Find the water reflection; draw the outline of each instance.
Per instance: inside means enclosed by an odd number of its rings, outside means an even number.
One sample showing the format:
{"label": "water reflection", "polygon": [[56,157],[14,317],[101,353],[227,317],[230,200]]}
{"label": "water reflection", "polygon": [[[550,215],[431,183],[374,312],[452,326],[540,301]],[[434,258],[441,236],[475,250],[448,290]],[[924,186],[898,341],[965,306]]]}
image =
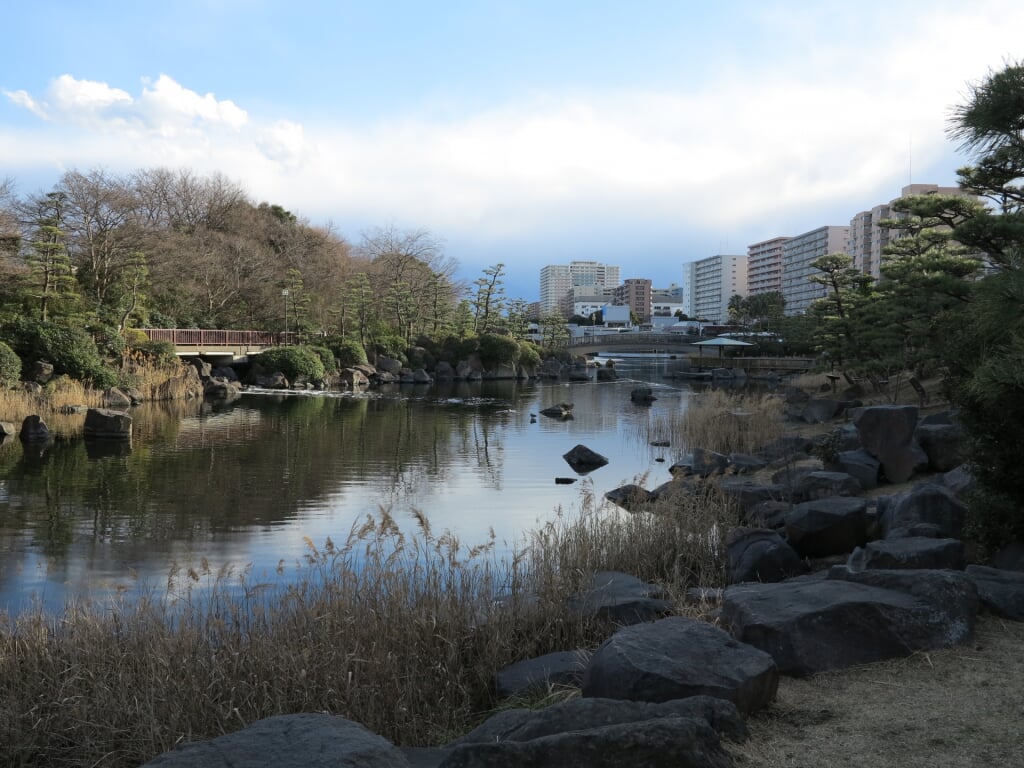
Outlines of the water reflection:
{"label": "water reflection", "polygon": [[[553,478],[573,474],[561,455],[580,442],[610,458],[610,465],[588,476],[597,495],[649,471],[652,483],[667,479],[667,463],[658,464],[672,449],[650,447],[641,437],[647,420],[685,404],[687,393],[673,386],[660,386],[652,407],[629,402],[634,381],[603,384],[521,384],[505,382],[451,383],[440,388],[395,388],[371,395],[317,396],[247,395],[233,404],[153,404],[133,410],[134,436],[130,444],[56,440],[43,446],[8,443],[0,448],[0,608],[21,606],[29,595],[56,605],[69,593],[164,581],[173,563],[211,562],[271,571],[282,558],[289,563],[302,558],[307,541],[344,540],[354,523],[387,508],[404,528],[415,528],[414,509],[427,515],[435,532],[452,529],[469,545],[486,540],[492,528],[501,542],[510,542],[550,517],[558,507],[571,511],[578,503],[581,487],[556,485]],[[544,407],[564,401],[575,402],[573,420],[530,419]]]}

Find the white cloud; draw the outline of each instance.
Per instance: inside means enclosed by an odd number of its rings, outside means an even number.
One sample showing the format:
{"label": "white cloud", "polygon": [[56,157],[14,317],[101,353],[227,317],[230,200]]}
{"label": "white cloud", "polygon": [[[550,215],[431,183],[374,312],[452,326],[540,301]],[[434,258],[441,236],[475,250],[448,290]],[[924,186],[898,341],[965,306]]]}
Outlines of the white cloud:
{"label": "white cloud", "polygon": [[191,129],[199,125],[224,126],[237,131],[249,122],[248,113],[229,100],[218,100],[211,92],[203,95],[182,86],[170,77],[161,74],[154,85],[144,87],[139,103],[139,111],[152,127],[164,135],[173,135],[179,131]]}
{"label": "white cloud", "polygon": [[50,99],[54,109],[64,113],[71,114],[84,111],[93,111],[102,110],[116,104],[132,104],[132,98],[126,91],[111,87],[105,83],[87,80],[78,80],[66,74],[57,78],[51,85],[49,92]]}
{"label": "white cloud", "polygon": [[26,109],[44,120],[48,120],[49,117],[43,104],[38,103],[26,90],[10,91],[3,91],[10,101],[18,106]]}

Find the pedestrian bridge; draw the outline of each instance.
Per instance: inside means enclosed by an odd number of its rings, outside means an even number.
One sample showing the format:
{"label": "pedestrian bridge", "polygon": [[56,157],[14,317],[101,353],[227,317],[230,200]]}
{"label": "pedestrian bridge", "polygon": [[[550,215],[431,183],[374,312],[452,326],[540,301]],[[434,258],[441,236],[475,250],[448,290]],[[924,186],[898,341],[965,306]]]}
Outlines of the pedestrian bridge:
{"label": "pedestrian bridge", "polygon": [[571,339],[567,347],[574,354],[591,354],[604,351],[632,352],[689,353],[697,354],[701,348],[693,345],[702,338],[696,335],[664,333],[621,333],[619,334],[587,335]]}
{"label": "pedestrian bridge", "polygon": [[173,344],[179,357],[198,357],[236,359],[259,353],[270,347],[296,343],[297,334],[249,330],[198,329],[166,329],[144,328],[138,330],[154,341],[166,341]]}

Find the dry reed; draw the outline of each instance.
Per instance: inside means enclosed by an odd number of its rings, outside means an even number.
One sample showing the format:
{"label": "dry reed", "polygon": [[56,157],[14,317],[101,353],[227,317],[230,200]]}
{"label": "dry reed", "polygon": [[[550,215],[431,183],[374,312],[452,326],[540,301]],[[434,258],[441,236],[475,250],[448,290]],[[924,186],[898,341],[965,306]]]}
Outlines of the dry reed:
{"label": "dry reed", "polygon": [[469,549],[449,534],[435,535],[424,517],[416,535],[404,535],[385,511],[352,530],[344,544],[309,545],[308,557],[291,579],[257,581],[252,574],[213,570],[207,563],[171,572],[166,587],[135,600],[93,605],[75,602],[56,618],[38,610],[0,618],[0,764],[30,766],[135,766],[183,740],[210,738],[271,714],[328,711],[351,718],[398,743],[410,745],[438,744],[472,727],[493,705],[493,673],[511,662],[543,652],[595,646],[610,630],[568,610],[565,603],[587,573],[600,569],[622,569],[680,590],[697,579],[714,581],[721,573],[717,534],[734,514],[710,489],[708,495],[663,502],[657,514],[631,515],[595,502],[587,492],[577,518],[559,514],[509,557],[497,554],[494,539]]}
{"label": "dry reed", "polygon": [[751,394],[732,394],[717,389],[692,396],[686,409],[656,421],[649,428],[652,439],[670,439],[672,443],[690,450],[701,448],[725,454],[753,452],[776,439],[783,433],[783,401],[775,395]]}

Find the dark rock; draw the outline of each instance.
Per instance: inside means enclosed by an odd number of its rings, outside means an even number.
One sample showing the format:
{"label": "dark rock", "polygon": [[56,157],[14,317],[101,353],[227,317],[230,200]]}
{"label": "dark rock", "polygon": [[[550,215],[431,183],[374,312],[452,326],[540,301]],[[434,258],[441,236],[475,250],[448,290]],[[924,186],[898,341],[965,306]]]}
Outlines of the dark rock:
{"label": "dark rock", "polygon": [[746,454],[732,453],[728,457],[728,469],[738,475],[755,473],[764,469],[767,465],[765,461],[755,456]]}
{"label": "dark rock", "polygon": [[628,625],[655,620],[672,611],[672,603],[666,599],[662,588],[642,581],[628,574],[608,571],[594,573],[578,594],[568,599],[568,609],[582,614],[620,625]]}
{"label": "dark rock", "polygon": [[893,406],[874,406],[857,409],[853,412],[853,422],[857,429],[864,449],[880,461],[885,477],[892,483],[903,483],[910,479],[916,466],[920,463],[911,446],[917,422],[918,408],[914,406]]}
{"label": "dark rock", "polygon": [[495,692],[501,699],[537,691],[543,691],[554,685],[577,686],[581,683],[584,670],[590,655],[587,651],[567,651],[547,654],[543,656],[518,662],[499,670],[495,678]]}
{"label": "dark rock", "polygon": [[797,479],[792,489],[792,499],[795,503],[840,496],[857,496],[861,491],[861,484],[849,474],[841,472],[813,471]]}
{"label": "dark rock", "polygon": [[238,382],[219,377],[211,376],[204,383],[204,396],[213,400],[234,400],[241,396],[241,386]]}
{"label": "dark rock", "polygon": [[131,398],[119,388],[111,388],[106,390],[102,394],[102,401],[105,408],[117,408],[126,409],[132,406]]}
{"label": "dark rock", "polygon": [[412,372],[412,382],[418,384],[428,384],[433,382],[432,377],[422,368],[418,368]]}
{"label": "dark rock", "polygon": [[867,503],[865,499],[850,497],[830,497],[796,504],[787,514],[785,520],[785,531],[790,544],[802,557],[818,557],[851,552],[855,547],[863,545],[867,541],[868,524]]}
{"label": "dark rock", "polygon": [[238,382],[239,378],[234,368],[229,365],[217,366],[212,370],[210,375],[225,379],[229,381]]}
{"label": "dark rock", "polygon": [[[774,584],[746,584],[727,587],[723,598],[722,621],[739,639],[771,654],[781,673],[802,676],[908,655],[915,651],[946,647],[956,638],[963,638],[963,627],[950,627],[935,605],[906,592],[834,578],[824,577],[802,577]],[[864,571],[875,574],[899,573],[918,575],[925,571]]]}
{"label": "dark rock", "polygon": [[767,706],[774,698],[778,683],[778,675],[774,663],[768,654],[736,641],[724,631],[702,621],[681,617],[670,617],[659,621],[627,627],[618,631],[601,645],[590,660],[583,678],[582,691],[584,697],[617,698],[656,702],[701,695],[715,696],[733,702],[741,713],[748,714]]}
{"label": "dark rock", "polygon": [[89,408],[86,414],[84,428],[84,436],[88,439],[103,439],[130,440],[132,436],[132,418],[121,410]]}
{"label": "dark rock", "polygon": [[744,514],[743,518],[750,527],[778,530],[785,527],[785,518],[792,506],[790,502],[782,501],[762,501],[754,505]]}
{"label": "dark rock", "polygon": [[681,459],[669,468],[669,472],[675,477],[686,476],[691,474],[706,478],[712,475],[719,474],[725,471],[729,464],[729,459],[725,455],[701,448],[697,448],[689,455]]}
{"label": "dark rock", "polygon": [[455,371],[447,361],[439,361],[434,368],[434,378],[441,381],[448,381],[455,378]]}
{"label": "dark rock", "polygon": [[628,511],[633,512],[639,511],[654,500],[653,494],[639,485],[633,484],[628,484],[605,493],[605,498],[610,501]]}
{"label": "dark rock", "polygon": [[403,363],[399,360],[385,356],[381,356],[376,360],[375,365],[376,369],[393,375],[399,375],[403,367]]}
{"label": "dark rock", "polygon": [[540,414],[551,418],[562,419],[569,419],[573,418],[572,409],[573,411],[573,403],[561,403],[556,405],[547,407],[541,410]]}
{"label": "dark rock", "polygon": [[488,743],[508,741],[527,741],[566,732],[591,729],[603,726],[679,717],[702,719],[724,738],[739,742],[747,738],[747,728],[734,703],[718,697],[704,696],[693,696],[687,698],[655,703],[593,697],[571,699],[540,709],[510,709],[495,714],[469,733],[451,742],[450,747],[473,743]]}
{"label": "dark rock", "polygon": [[1004,570],[980,565],[968,565],[965,574],[976,586],[981,602],[987,609],[1000,616],[1015,621],[1024,621],[1024,572]]}
{"label": "dark rock", "polygon": [[555,484],[562,485],[575,484],[578,480],[578,478],[560,477],[555,477]]}
{"label": "dark rock", "polygon": [[848,565],[855,570],[862,569],[944,569],[963,570],[965,566],[965,547],[961,540],[913,536],[902,538],[890,538],[878,541],[869,542],[861,549],[851,555]]}
{"label": "dark rock", "polygon": [[878,486],[880,470],[880,462],[863,449],[848,451],[843,451],[837,454],[836,459],[830,463],[830,469],[848,474],[856,479],[862,490],[872,490]]}
{"label": "dark rock", "polygon": [[931,483],[924,483],[914,487],[910,492],[883,501],[879,500],[879,520],[884,538],[890,537],[890,533],[899,529],[910,528],[920,522],[936,526],[941,537],[948,538],[961,538],[966,514],[966,506],[956,498],[950,490],[944,486]]}
{"label": "dark rock", "polygon": [[649,443],[652,447],[670,447],[670,441],[666,440],[656,440]]}
{"label": "dark rock", "polygon": [[960,465],[963,460],[962,452],[963,432],[959,426],[952,424],[922,424],[917,427],[914,437],[928,458],[929,469],[936,472],[947,472]]}
{"label": "dark rock", "polygon": [[785,459],[795,455],[809,455],[813,447],[813,441],[807,437],[790,435],[781,437],[762,447],[754,453],[769,462]]}
{"label": "dark rock", "polygon": [[151,760],[142,768],[263,768],[270,766],[277,768],[408,768],[408,762],[397,747],[358,724],[343,718],[322,714],[294,714],[267,718],[253,723],[241,730],[206,741],[188,743]]}
{"label": "dark rock", "polygon": [[[618,375],[614,367],[599,367],[596,372],[596,378],[598,382],[618,381]],[[648,403],[656,399],[652,395],[652,397],[648,400],[642,401]]]}
{"label": "dark rock", "polygon": [[726,497],[735,501],[739,505],[741,512],[745,513],[758,503],[765,501],[774,501],[787,500],[789,496],[789,489],[784,485],[776,483],[770,484],[758,483],[742,477],[726,477],[719,482],[719,488]]}
{"label": "dark rock", "polygon": [[969,493],[975,489],[976,485],[976,480],[964,464],[942,475],[942,481],[943,485],[950,489],[952,493],[958,497]]}
{"label": "dark rock", "polygon": [[810,399],[804,403],[801,415],[802,420],[807,423],[816,424],[831,421],[840,412],[840,402],[832,399]]}
{"label": "dark rock", "polygon": [[363,387],[369,387],[370,381],[364,372],[356,368],[344,368],[339,373],[339,379],[341,384],[353,389]]}
{"label": "dark rock", "polygon": [[630,398],[633,403],[644,403],[648,404],[657,399],[654,395],[652,387],[637,387],[630,391]]}
{"label": "dark rock", "polygon": [[608,464],[608,459],[605,457],[580,444],[579,444],[562,456],[573,470],[580,474],[584,474],[602,467]]}
{"label": "dark rock", "polygon": [[465,744],[454,747],[439,768],[563,768],[573,766],[581,768],[620,768],[633,765],[648,768],[729,768],[733,761],[721,748],[714,730],[702,718],[664,717],[636,722],[597,726],[593,728],[563,732],[526,741],[505,741]]}
{"label": "dark rock", "polygon": [[802,573],[807,569],[797,552],[775,531],[766,529],[742,528],[731,531],[726,538],[726,573],[727,583],[752,582],[776,582]]}
{"label": "dark rock", "polygon": [[28,373],[28,378],[32,381],[42,385],[47,383],[53,378],[54,372],[54,367],[51,363],[43,361],[35,361],[32,365]]}
{"label": "dark rock", "polygon": [[30,415],[23,420],[20,430],[19,435],[22,442],[44,442],[50,439],[50,432],[44,420],[38,415]]}
{"label": "dark rock", "polygon": [[212,375],[212,365],[200,358],[188,358],[187,361],[196,371],[200,379],[205,379]]}
{"label": "dark rock", "polygon": [[954,413],[951,411],[942,411],[933,413],[920,417],[918,424],[919,426],[926,425],[951,425],[957,423]]}

